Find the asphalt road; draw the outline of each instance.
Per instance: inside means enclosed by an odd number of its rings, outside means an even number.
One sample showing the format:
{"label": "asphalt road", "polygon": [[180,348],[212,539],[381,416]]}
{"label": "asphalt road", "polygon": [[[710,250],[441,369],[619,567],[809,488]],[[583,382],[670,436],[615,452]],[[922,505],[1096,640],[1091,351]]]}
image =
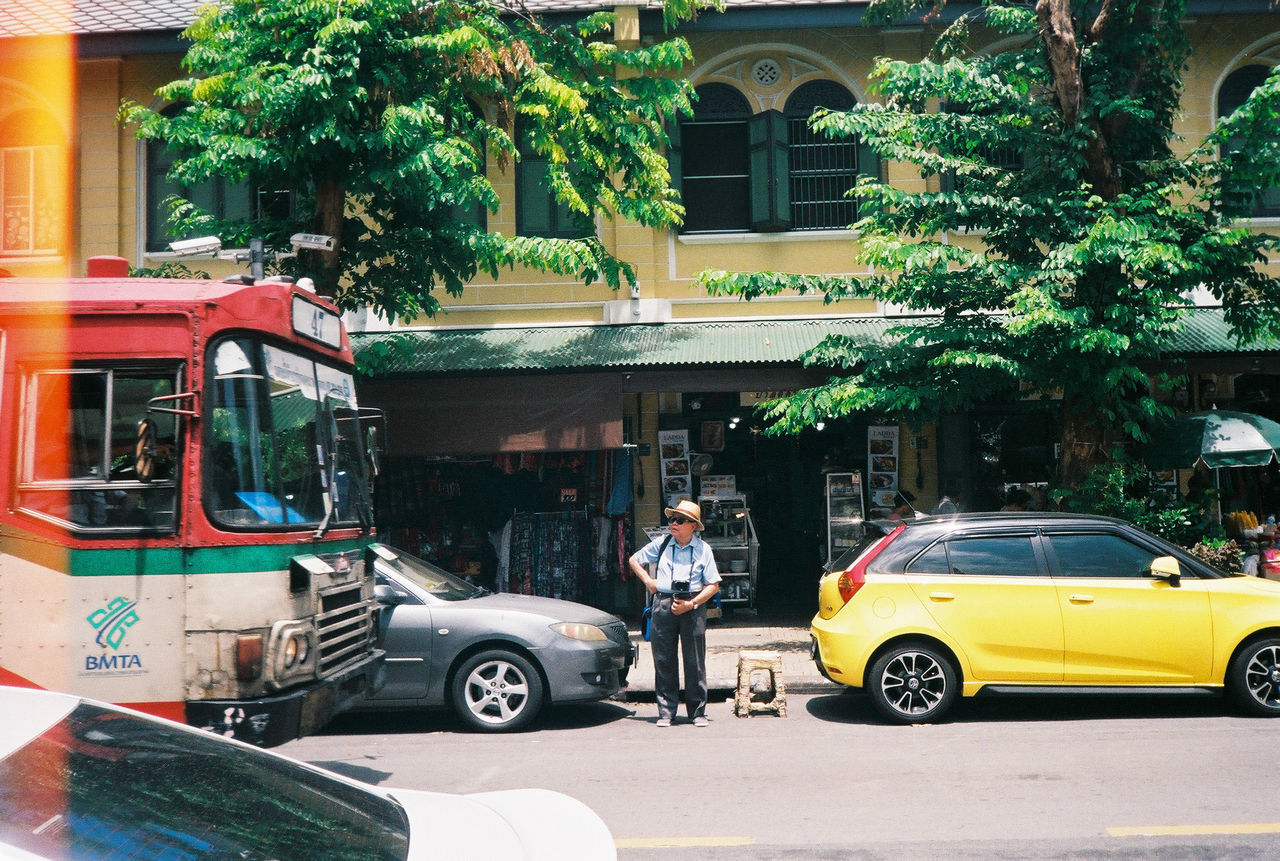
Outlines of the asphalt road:
{"label": "asphalt road", "polygon": [[879,722],[860,693],[789,697],[789,716],[733,717],[731,702],[712,703],[705,730],[686,723],[659,730],[654,705],[609,702],[553,709],[525,733],[491,736],[466,733],[448,714],[347,715],[322,734],[282,746],[280,751],[372,783],[458,793],[528,786],[544,786],[578,797],[596,809],[613,830],[621,859],[672,858],[940,859],[945,858],[1259,858],[1280,855],[1280,721],[1240,717],[1217,697],[994,699],[962,702],[948,724],[890,727]]}

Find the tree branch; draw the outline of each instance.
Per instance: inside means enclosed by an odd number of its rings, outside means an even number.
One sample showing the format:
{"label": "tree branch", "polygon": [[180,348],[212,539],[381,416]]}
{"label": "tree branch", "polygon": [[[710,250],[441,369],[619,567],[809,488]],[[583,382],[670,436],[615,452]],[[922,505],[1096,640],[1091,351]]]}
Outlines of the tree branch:
{"label": "tree branch", "polygon": [[1105,37],[1107,30],[1112,19],[1113,0],[1104,0],[1104,1],[1093,23],[1089,28],[1088,33],[1090,40],[1095,43]]}

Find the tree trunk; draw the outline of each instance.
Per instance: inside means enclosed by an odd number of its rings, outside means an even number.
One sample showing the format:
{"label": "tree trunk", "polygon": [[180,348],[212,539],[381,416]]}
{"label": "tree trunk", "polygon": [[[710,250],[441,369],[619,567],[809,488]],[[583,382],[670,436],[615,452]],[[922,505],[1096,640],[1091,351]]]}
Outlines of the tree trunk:
{"label": "tree trunk", "polygon": [[316,191],[316,207],[315,220],[317,232],[333,238],[332,250],[313,252],[313,259],[318,260],[319,269],[311,275],[321,296],[338,297],[340,270],[339,261],[345,210],[345,184],[335,179],[324,179],[318,185]]}
{"label": "tree trunk", "polygon": [[[1095,40],[1102,38],[1111,23],[1112,3],[1108,0],[1103,3],[1095,22],[1082,34],[1076,33],[1070,0],[1037,0],[1035,8],[1047,54],[1049,67],[1064,128],[1069,130],[1081,122],[1081,112],[1084,99],[1084,84],[1081,68],[1080,39]],[[1120,196],[1121,188],[1114,156],[1109,143],[1112,135],[1123,131],[1110,123],[1100,122],[1096,117],[1085,117],[1092,133],[1086,151],[1085,177],[1099,197],[1109,202]]]}
{"label": "tree trunk", "polygon": [[1064,395],[1062,403],[1062,417],[1063,423],[1061,441],[1062,448],[1059,466],[1059,477],[1066,486],[1078,486],[1092,468],[1106,461],[1110,454],[1111,439],[1105,422],[1095,406]]}
{"label": "tree trunk", "polygon": [[1081,108],[1083,88],[1080,65],[1080,53],[1073,22],[1069,0],[1036,0],[1036,13],[1047,52],[1055,92],[1065,127],[1069,129],[1078,123]]}

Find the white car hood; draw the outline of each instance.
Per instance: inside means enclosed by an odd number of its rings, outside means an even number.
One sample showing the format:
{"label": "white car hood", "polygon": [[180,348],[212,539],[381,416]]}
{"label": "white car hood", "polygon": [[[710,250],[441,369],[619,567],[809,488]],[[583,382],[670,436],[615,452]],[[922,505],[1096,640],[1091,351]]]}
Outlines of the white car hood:
{"label": "white car hood", "polygon": [[547,861],[609,861],[616,858],[616,848],[610,831],[601,818],[584,804],[564,794],[542,789],[522,789],[464,795],[443,794],[416,790],[389,789],[385,791],[405,808],[410,821],[410,860],[489,861],[496,858]]}
{"label": "white car hood", "polygon": [[80,702],[79,698],[70,695],[20,687],[4,687],[5,702],[14,704],[12,710],[0,720],[0,759],[4,758],[42,734],[69,714]]}

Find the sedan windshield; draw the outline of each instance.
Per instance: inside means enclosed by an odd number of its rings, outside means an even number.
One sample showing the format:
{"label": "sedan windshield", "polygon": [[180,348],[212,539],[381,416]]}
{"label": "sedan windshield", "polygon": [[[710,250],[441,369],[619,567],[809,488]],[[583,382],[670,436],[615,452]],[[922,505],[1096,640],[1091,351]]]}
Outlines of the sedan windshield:
{"label": "sedan windshield", "polygon": [[189,731],[93,705],[81,704],[60,722],[0,762],[0,834],[3,840],[46,858],[211,859],[261,859],[304,858],[319,861],[388,861],[407,858],[409,840],[404,812],[393,801],[264,752],[226,743],[212,735]]}
{"label": "sedan windshield", "polygon": [[204,502],[212,519],[226,526],[246,528],[371,524],[372,515],[351,374],[314,361],[306,356],[241,337],[220,341],[212,350],[208,427],[206,431]]}
{"label": "sedan windshield", "polygon": [[371,550],[374,555],[374,569],[376,573],[390,574],[441,600],[452,601],[464,600],[489,594],[489,590],[472,584],[430,563],[398,550],[393,550],[383,545],[372,545]]}

